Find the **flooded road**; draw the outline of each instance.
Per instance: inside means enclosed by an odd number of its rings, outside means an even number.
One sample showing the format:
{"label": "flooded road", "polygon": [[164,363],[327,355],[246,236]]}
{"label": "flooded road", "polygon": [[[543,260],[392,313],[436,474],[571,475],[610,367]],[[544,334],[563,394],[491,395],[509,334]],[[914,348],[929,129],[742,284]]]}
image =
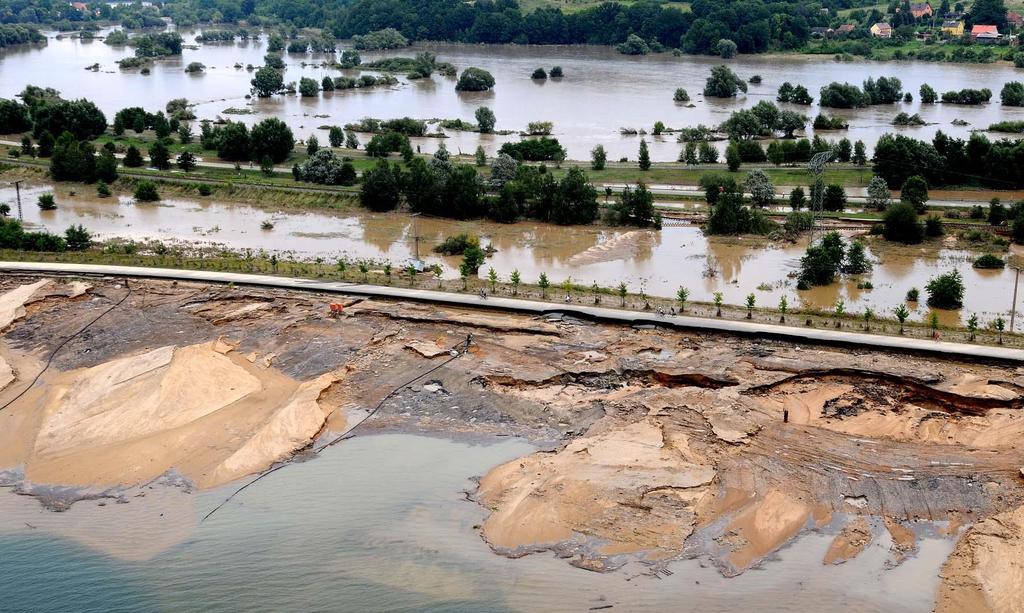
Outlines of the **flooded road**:
{"label": "flooded road", "polygon": [[[427,48],[460,69],[475,65],[491,72],[498,83],[492,92],[456,93],[453,79],[440,76],[410,82],[403,77],[395,88],[337,91],[306,98],[294,95],[247,101],[252,74],[244,69],[246,64],[262,65],[267,37],[260,41],[208,44],[184,51],[182,57],[157,60],[150,75],[119,70],[114,61],[133,54],[130,47],[111,47],[98,40],[56,39],[52,32],[47,47],[18,47],[0,52],[0,97],[12,97],[28,83],[58,88],[65,96],[91,98],[111,118],[118,109],[144,101],[148,111],[163,107],[168,100],[184,96],[195,103],[199,119],[229,118],[249,123],[273,116],[286,120],[301,139],[315,132],[326,143],[324,126],[345,124],[367,116],[462,119],[473,123],[476,108],[487,105],[496,112],[498,130],[523,130],[530,121],[551,121],[570,159],[587,160],[593,147],[600,144],[607,148],[609,160],[636,159],[640,136],[620,136],[620,128],[650,129],[657,120],[675,128],[720,124],[735,110],[772,99],[783,81],[805,85],[816,98],[820,87],[836,79],[859,85],[868,77],[897,76],[916,101],[854,110],[826,110],[849,120],[850,130],[827,133],[826,138],[863,139],[870,149],[880,135],[895,130],[890,121],[898,112],[919,113],[929,125],[898,130],[914,137],[930,139],[938,129],[962,138],[999,120],[1024,120],[1024,109],[1001,107],[997,95],[1004,83],[1021,77],[1010,65],[862,61],[838,63],[829,57],[745,56],[728,61],[731,68],[744,79],[760,74],[763,83],[751,86],[748,94],[733,100],[704,99],[700,92],[711,67],[723,62],[717,58],[663,55],[639,57],[623,56],[611,48],[449,45],[418,45],[405,50],[364,54],[364,62],[385,56],[408,55]],[[916,93],[923,82],[939,91],[989,87],[996,95],[990,104],[974,107],[943,104],[921,105]],[[341,71],[319,66],[334,57],[329,54],[285,54],[285,81],[341,75]],[[492,154],[502,142],[519,137],[448,132],[447,147],[454,152],[472,153],[479,143]],[[647,136],[653,161],[675,161],[681,148],[673,135]],[[562,66],[566,77],[535,82],[529,76],[536,67]],[[688,90],[694,108],[674,103],[671,96],[678,86]],[[196,60],[208,67],[204,74],[184,74],[184,66]],[[435,150],[441,139],[415,139],[425,153]],[[248,105],[253,115],[226,115],[224,110]],[[812,118],[820,112],[817,105],[791,108]],[[192,44],[198,31],[183,31],[186,44]],[[99,62],[100,72],[84,71],[84,67]],[[952,126],[953,119],[965,119],[970,125]]]}
{"label": "flooded road", "polygon": [[[173,198],[154,204],[137,204],[129,197],[101,199],[81,195],[71,196],[68,183],[56,186],[58,210],[42,211],[34,204],[39,194],[54,190],[50,185],[41,184],[21,188],[26,221],[60,233],[71,224],[82,224],[102,239],[119,237],[136,240],[185,241],[270,252],[302,259],[390,262],[398,268],[417,251],[428,264],[440,264],[446,278],[457,278],[460,258],[436,255],[430,251],[450,235],[466,232],[478,235],[497,250],[480,272],[483,277],[492,266],[504,281],[517,269],[525,282],[534,283],[544,272],[555,287],[568,277],[577,285],[613,287],[625,281],[631,291],[673,297],[680,286],[689,288],[691,301],[711,301],[714,293],[722,291],[726,304],[743,304],[748,293],[755,293],[758,305],[773,308],[784,294],[792,304],[831,310],[837,299],[844,299],[848,313],[859,312],[870,305],[879,315],[889,315],[912,286],[923,292],[928,279],[955,268],[961,272],[966,283],[965,308],[958,312],[939,312],[942,323],[953,324],[976,311],[983,322],[1009,310],[1014,280],[1013,270],[976,270],[970,265],[977,254],[940,241],[917,246],[898,246],[880,241],[869,243],[874,270],[860,279],[854,277],[808,291],[797,291],[791,274],[797,270],[807,243],[770,243],[758,238],[706,237],[697,226],[667,226],[659,231],[591,226],[564,227],[529,221],[509,225],[486,222],[420,218],[415,225],[402,213],[274,211],[236,203]],[[912,311],[911,319],[924,320],[930,315],[923,302]],[[0,186],[0,201],[14,202],[13,188]],[[873,290],[857,289],[857,280],[871,280]],[[273,221],[272,230],[261,230],[263,220]]]}
{"label": "flooded road", "polygon": [[685,599],[700,611],[815,609],[822,601],[851,612],[930,612],[937,591],[939,567],[952,548],[953,540],[922,533],[919,552],[893,569],[883,569],[890,542],[882,533],[863,555],[838,566],[821,565],[835,529],[805,534],[758,569],[728,580],[699,559],[670,563],[673,574],[662,579],[639,575],[642,564],[605,574],[583,571],[547,553],[512,560],[493,554],[476,530],[487,512],[460,493],[475,488],[469,477],[530,451],[532,446],[517,440],[462,442],[404,434],[358,436],[308,462],[295,464],[263,480],[201,525],[198,519],[238,486],[191,494],[159,486],[122,504],[81,501],[62,514],[43,510],[36,500],[0,491],[0,581],[4,586],[4,610],[19,611],[33,603],[46,602],[51,609],[161,611],[312,610],[576,611],[612,606],[617,610],[667,610]]}

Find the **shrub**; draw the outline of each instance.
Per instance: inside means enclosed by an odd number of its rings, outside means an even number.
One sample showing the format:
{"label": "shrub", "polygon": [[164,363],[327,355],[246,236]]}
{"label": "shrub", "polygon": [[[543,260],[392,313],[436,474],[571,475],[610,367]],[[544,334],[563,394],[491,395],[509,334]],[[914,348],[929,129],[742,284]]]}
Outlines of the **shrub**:
{"label": "shrub", "polygon": [[919,301],[919,290],[915,287],[914,287],[907,291],[905,298],[905,302],[915,302],[915,303]]}
{"label": "shrub", "polygon": [[747,93],[747,83],[741,79],[731,70],[726,66],[722,65],[712,68],[711,73],[706,82],[703,92],[705,96],[726,98],[730,97],[734,97],[740,92]]}
{"label": "shrub", "polygon": [[684,103],[689,102],[690,98],[686,89],[682,88],[677,88],[674,93],[673,98],[674,102]]}
{"label": "shrub", "polygon": [[461,74],[455,88],[458,91],[485,91],[491,89],[495,83],[493,76],[485,70],[474,67],[468,67]]}
{"label": "shrub", "polygon": [[536,68],[533,72],[530,79],[537,80],[544,80],[548,78],[548,75],[544,68]]}
{"label": "shrub", "polygon": [[900,202],[889,206],[884,215],[883,222],[883,235],[887,240],[909,244],[920,243],[923,239],[923,230],[919,222],[916,209],[908,203]]}
{"label": "shrub", "polygon": [[525,139],[518,142],[505,142],[498,151],[499,154],[506,154],[519,161],[550,161],[564,159],[565,151],[555,138],[542,137],[535,139]]}
{"label": "shrub", "polygon": [[51,193],[46,193],[39,196],[37,202],[38,207],[42,210],[54,210],[58,208],[55,202],[54,195]]}
{"label": "shrub", "polygon": [[936,237],[944,235],[945,233],[944,227],[941,218],[936,215],[929,215],[925,221],[925,235],[929,237]]}
{"label": "shrub", "polygon": [[1000,257],[990,254],[985,254],[975,259],[972,266],[977,269],[1003,269],[1006,265],[1005,261]]}
{"label": "shrub", "polygon": [[928,294],[927,304],[933,308],[954,309],[961,308],[965,289],[959,270],[955,270],[941,275],[930,280],[925,288]]}
{"label": "shrub", "polygon": [[834,116],[829,116],[824,114],[820,114],[815,117],[813,124],[813,128],[816,130],[843,130],[848,129],[849,125],[847,121],[840,117]]}
{"label": "shrub", "polygon": [[150,202],[160,200],[156,185],[154,182],[147,180],[142,180],[137,185],[134,194],[135,200],[143,202]]}
{"label": "shrub", "polygon": [[480,242],[477,236],[464,233],[453,236],[448,236],[441,244],[434,247],[434,252],[446,255],[462,255],[468,247],[475,247],[479,248]]}

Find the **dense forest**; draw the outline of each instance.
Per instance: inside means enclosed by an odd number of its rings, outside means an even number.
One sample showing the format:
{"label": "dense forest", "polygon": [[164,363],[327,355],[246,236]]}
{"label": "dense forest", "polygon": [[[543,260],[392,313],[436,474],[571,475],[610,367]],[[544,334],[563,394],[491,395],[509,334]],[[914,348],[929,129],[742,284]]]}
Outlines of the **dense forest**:
{"label": "dense forest", "polygon": [[811,27],[827,25],[830,15],[818,2],[696,0],[687,11],[679,4],[643,1],[628,5],[609,1],[577,12],[563,13],[559,8],[541,8],[525,13],[514,0],[480,0],[472,4],[457,0],[240,0],[184,0],[165,3],[159,8],[134,5],[111,6],[104,3],[92,3],[84,12],[57,0],[0,0],[0,22],[45,24],[67,30],[87,27],[88,22],[102,20],[120,21],[126,28],[158,25],[160,16],[172,17],[180,26],[209,22],[224,23],[285,24],[326,29],[342,39],[386,28],[394,28],[412,40],[442,40],[466,42],[538,44],[620,44],[633,34],[654,45],[681,49],[688,53],[711,53],[721,38],[733,39],[741,53],[754,53],[774,49],[796,49],[807,43]]}

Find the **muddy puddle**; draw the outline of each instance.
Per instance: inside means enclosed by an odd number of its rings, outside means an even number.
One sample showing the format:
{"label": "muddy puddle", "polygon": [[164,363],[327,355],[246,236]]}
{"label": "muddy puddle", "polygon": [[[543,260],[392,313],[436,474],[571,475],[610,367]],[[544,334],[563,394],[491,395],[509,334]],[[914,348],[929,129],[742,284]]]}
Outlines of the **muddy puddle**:
{"label": "muddy puddle", "polygon": [[[829,310],[842,298],[849,313],[869,307],[888,315],[912,286],[923,290],[929,279],[954,268],[960,271],[967,285],[964,308],[961,312],[938,311],[942,324],[953,324],[976,312],[983,321],[1009,310],[1014,278],[1012,270],[976,270],[970,265],[977,254],[948,242],[899,248],[876,240],[869,249],[875,264],[872,273],[861,278],[871,281],[873,290],[857,289],[858,278],[847,278],[831,285],[798,292],[790,275],[796,271],[807,244],[768,243],[758,240],[705,237],[698,227],[668,225],[660,231],[634,230],[600,227],[560,227],[531,221],[508,225],[479,221],[459,221],[421,218],[415,225],[403,214],[274,211],[236,203],[172,198],[157,204],[136,204],[128,197],[100,199],[82,194],[72,196],[66,184],[55,187],[59,209],[41,212],[34,204],[39,194],[55,189],[42,183],[21,190],[26,222],[56,231],[81,223],[102,239],[118,237],[139,240],[183,241],[288,254],[300,259],[389,261],[399,267],[417,251],[428,264],[440,264],[446,278],[458,278],[459,258],[438,256],[430,251],[447,236],[463,232],[476,233],[497,249],[480,274],[492,266],[504,280],[516,269],[525,281],[534,283],[543,271],[557,285],[569,277],[578,285],[613,287],[624,281],[634,293],[642,290],[653,296],[674,296],[680,285],[689,288],[691,300],[711,301],[715,292],[722,292],[726,303],[743,304],[748,294],[754,292],[759,306],[774,307],[784,294],[791,303]],[[911,319],[927,320],[931,311],[922,303],[913,307]],[[0,201],[14,201],[13,188],[0,186]],[[273,230],[261,230],[261,221],[272,220]]]}
{"label": "muddy puddle", "polygon": [[53,609],[150,611],[335,610],[575,611],[612,606],[616,610],[663,610],[685,600],[701,611],[729,611],[740,607],[777,612],[826,602],[849,611],[930,611],[934,601],[940,565],[952,548],[953,540],[926,533],[918,540],[919,552],[896,567],[882,571],[890,549],[883,530],[863,554],[841,565],[825,566],[821,562],[835,531],[830,527],[806,534],[765,562],[760,570],[727,580],[701,559],[673,562],[656,578],[640,563],[606,574],[582,571],[547,553],[513,560],[494,555],[476,529],[487,513],[461,493],[476,487],[470,478],[533,449],[518,439],[482,439],[470,442],[406,434],[360,436],[325,452],[314,461],[295,464],[264,479],[203,524],[198,520],[237,485],[189,494],[174,488],[144,488],[121,504],[111,501],[81,501],[62,514],[45,511],[35,499],[0,492],[0,573],[7,611],[44,601]]}

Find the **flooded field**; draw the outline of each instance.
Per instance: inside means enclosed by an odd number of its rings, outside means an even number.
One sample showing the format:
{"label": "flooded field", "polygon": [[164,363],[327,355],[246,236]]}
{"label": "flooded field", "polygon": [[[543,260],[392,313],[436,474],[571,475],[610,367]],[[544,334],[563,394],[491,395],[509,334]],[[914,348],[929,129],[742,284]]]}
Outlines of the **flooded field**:
{"label": "flooded field", "polygon": [[[965,308],[959,312],[939,312],[943,323],[954,323],[976,312],[984,320],[1009,309],[1014,279],[1013,270],[976,270],[970,265],[977,254],[942,242],[905,247],[879,241],[869,243],[875,269],[867,276],[874,289],[857,290],[857,278],[845,279],[830,286],[798,292],[789,274],[797,270],[807,243],[773,243],[758,239],[707,237],[696,226],[666,226],[661,231],[634,230],[596,226],[561,227],[531,221],[508,225],[479,221],[459,221],[421,218],[414,226],[406,214],[375,214],[359,210],[344,213],[275,211],[237,203],[171,198],[156,204],[137,204],[129,197],[102,199],[71,194],[68,184],[57,185],[58,210],[42,212],[34,203],[39,193],[55,190],[51,185],[36,185],[21,189],[26,221],[60,233],[71,224],[83,224],[100,238],[201,242],[239,249],[264,250],[303,259],[391,261],[398,268],[414,255],[419,235],[419,253],[429,264],[440,263],[446,278],[457,278],[460,258],[435,255],[430,250],[447,236],[463,232],[475,233],[497,250],[480,274],[492,266],[504,280],[516,269],[527,283],[546,273],[555,285],[570,277],[576,284],[612,287],[625,281],[632,291],[671,297],[681,285],[690,289],[692,300],[711,301],[714,292],[722,292],[727,303],[742,304],[749,293],[756,293],[758,305],[773,307],[784,294],[792,302],[829,310],[841,297],[851,313],[868,306],[886,314],[900,302],[911,287],[923,288],[930,278],[956,267],[966,280]],[[0,186],[0,201],[14,202],[13,188]],[[922,304],[911,314],[913,319],[926,319],[930,311]],[[261,222],[270,219],[275,228],[262,231]]]}
{"label": "flooded field", "polygon": [[314,610],[580,611],[609,605],[626,610],[665,610],[684,598],[702,611],[730,611],[740,607],[777,612],[827,601],[847,611],[930,612],[937,591],[939,567],[952,548],[953,540],[927,534],[918,541],[919,553],[892,570],[880,571],[889,547],[884,535],[863,555],[840,566],[823,566],[821,561],[835,530],[806,534],[764,565],[764,569],[727,580],[714,568],[696,560],[673,562],[671,577],[636,576],[643,566],[602,575],[577,569],[548,553],[513,560],[493,554],[474,528],[487,514],[460,492],[474,487],[469,478],[531,450],[531,446],[517,440],[462,442],[413,435],[389,434],[355,438],[309,462],[296,464],[265,479],[204,523],[198,520],[237,485],[192,494],[158,488],[122,504],[82,501],[63,514],[44,510],[34,499],[0,492],[0,581],[5,585],[4,610],[23,611],[44,600],[52,609],[161,611]]}
{"label": "flooded field", "polygon": [[[120,70],[114,62],[133,53],[128,47],[111,47],[98,40],[56,39],[52,32],[48,46],[15,48],[0,52],[0,97],[12,97],[27,83],[55,87],[68,96],[90,98],[109,116],[124,106],[144,102],[148,111],[163,107],[168,100],[183,96],[198,104],[195,111],[201,119],[230,118],[250,123],[272,116],[286,120],[300,138],[316,132],[323,143],[327,134],[319,126],[340,125],[366,117],[459,118],[473,123],[474,110],[484,104],[496,112],[499,130],[523,130],[529,121],[550,121],[571,159],[587,159],[594,145],[605,145],[610,159],[636,158],[640,136],[621,136],[619,128],[651,129],[656,120],[675,128],[719,124],[733,111],[774,97],[783,81],[805,85],[815,97],[820,87],[836,79],[860,85],[868,77],[897,76],[914,96],[914,103],[876,106],[855,110],[826,110],[849,120],[850,130],[828,134],[829,138],[863,139],[870,148],[880,135],[895,130],[890,122],[897,112],[919,113],[929,125],[898,130],[919,138],[931,138],[938,129],[962,138],[999,120],[1024,120],[1024,109],[1001,107],[997,95],[1004,83],[1021,76],[1009,65],[969,65],[916,62],[835,62],[830,57],[746,56],[728,61],[731,68],[744,79],[759,74],[764,81],[736,100],[706,99],[700,94],[710,68],[722,62],[716,58],[662,55],[631,58],[604,47],[552,47],[421,45],[395,52],[364,54],[364,61],[428,49],[462,69],[472,65],[490,70],[498,83],[492,92],[456,93],[453,79],[440,76],[411,82],[402,77],[397,88],[322,93],[319,97],[280,96],[259,100],[245,100],[252,74],[243,69],[246,64],[262,65],[267,40],[199,45],[198,49],[185,49],[181,57],[157,60],[150,75]],[[991,104],[973,107],[946,104],[920,105],[916,93],[923,82],[940,91],[987,87],[997,94]],[[286,54],[286,81],[342,75],[340,71],[319,66],[334,56],[321,54]],[[492,154],[503,141],[519,137],[450,132],[445,145],[454,152],[472,153],[479,143]],[[648,136],[653,161],[675,161],[680,149],[673,135]],[[529,76],[536,67],[562,66],[566,77],[535,82]],[[677,87],[688,89],[694,108],[674,103],[671,96]],[[185,74],[182,68],[195,60],[208,66],[205,74]],[[424,152],[433,151],[441,140],[428,138],[417,141]],[[249,106],[253,115],[225,115],[224,110]],[[792,108],[812,118],[820,111],[817,106]],[[189,45],[199,31],[182,32]],[[952,126],[953,119],[965,119],[970,125]],[[100,72],[82,70],[99,62]]]}

